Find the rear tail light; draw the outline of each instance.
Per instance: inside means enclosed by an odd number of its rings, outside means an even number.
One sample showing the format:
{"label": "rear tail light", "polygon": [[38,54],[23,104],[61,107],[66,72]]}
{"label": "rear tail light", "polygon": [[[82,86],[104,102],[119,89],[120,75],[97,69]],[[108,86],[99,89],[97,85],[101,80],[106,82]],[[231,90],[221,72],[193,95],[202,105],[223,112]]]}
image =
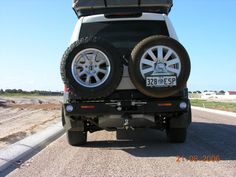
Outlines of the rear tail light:
{"label": "rear tail light", "polygon": [[64,85],[64,92],[69,92],[69,87],[66,85]]}
{"label": "rear tail light", "polygon": [[66,108],[67,113],[68,112],[72,112],[74,109],[75,108],[71,105],[67,105]]}
{"label": "rear tail light", "polygon": [[187,107],[188,106],[186,102],[181,102],[179,106],[182,110],[185,110]]}

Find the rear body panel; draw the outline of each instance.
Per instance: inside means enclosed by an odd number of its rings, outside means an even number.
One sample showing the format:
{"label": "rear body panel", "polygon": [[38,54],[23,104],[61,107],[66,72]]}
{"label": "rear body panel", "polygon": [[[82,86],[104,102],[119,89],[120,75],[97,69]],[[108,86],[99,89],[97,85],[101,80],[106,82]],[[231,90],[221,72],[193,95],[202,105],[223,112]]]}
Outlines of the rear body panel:
{"label": "rear body panel", "polygon": [[[81,38],[90,36],[90,37],[95,35],[100,37],[100,32],[105,27],[101,28],[100,26],[106,24],[106,27],[108,24],[112,24],[112,28],[115,25],[119,26],[120,23],[120,29],[113,28],[113,38],[120,38],[125,35],[125,31],[128,26],[132,27],[132,21],[134,26],[137,21],[145,24],[145,20],[147,22],[156,23],[157,27],[162,26],[158,31],[152,31],[148,33],[147,30],[151,30],[143,25],[138,25],[142,27],[139,29],[135,28],[131,29],[127,35],[134,35],[134,34],[140,38],[135,40],[130,46],[130,50],[124,51],[123,52],[121,48],[121,55],[125,56],[126,60],[128,58],[132,48],[141,40],[151,35],[165,35],[170,37],[178,41],[178,38],[172,24],[167,15],[163,14],[151,13],[142,13],[140,17],[124,18],[106,18],[104,14],[94,15],[79,18],[75,27],[70,41],[70,45]],[[121,81],[117,89],[120,90],[129,90],[136,89],[130,79],[127,65],[124,65],[123,76]],[[105,32],[101,34],[101,36],[106,38],[106,34],[110,34],[110,32]],[[94,30],[86,30],[86,25],[91,25],[87,27]],[[127,27],[124,27],[123,22],[127,23]],[[141,34],[141,29],[146,34]],[[129,39],[128,36],[122,38]],[[112,40],[108,36],[107,40]],[[151,26],[152,28],[155,26]],[[107,26],[105,29],[107,30]],[[123,39],[118,39],[121,40]]]}

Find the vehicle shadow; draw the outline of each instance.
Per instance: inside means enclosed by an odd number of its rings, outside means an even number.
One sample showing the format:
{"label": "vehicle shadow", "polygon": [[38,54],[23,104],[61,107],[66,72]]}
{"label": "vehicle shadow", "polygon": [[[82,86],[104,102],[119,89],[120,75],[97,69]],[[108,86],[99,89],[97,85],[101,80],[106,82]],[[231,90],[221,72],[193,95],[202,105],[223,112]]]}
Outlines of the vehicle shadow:
{"label": "vehicle shadow", "polygon": [[179,144],[169,143],[166,139],[165,132],[154,130],[138,130],[131,135],[129,140],[123,140],[101,141],[89,141],[85,147],[96,148],[112,150],[122,150],[134,156],[141,157],[170,157],[168,156],[182,157],[188,159],[194,156],[196,156],[201,160],[206,157],[218,156],[222,160],[236,160],[236,125],[217,124],[198,122],[193,122],[188,130],[188,135],[187,139],[185,143]]}

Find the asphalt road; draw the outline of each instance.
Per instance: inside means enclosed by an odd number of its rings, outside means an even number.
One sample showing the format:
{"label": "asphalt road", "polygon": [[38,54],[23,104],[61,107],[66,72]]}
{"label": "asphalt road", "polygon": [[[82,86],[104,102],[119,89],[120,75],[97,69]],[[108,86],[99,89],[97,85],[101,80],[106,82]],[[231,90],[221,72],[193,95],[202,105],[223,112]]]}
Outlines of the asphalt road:
{"label": "asphalt road", "polygon": [[93,133],[88,136],[88,144],[83,147],[73,147],[68,145],[65,135],[58,139],[32,158],[27,161],[9,175],[11,177],[29,177],[64,176],[69,177],[92,176],[96,177],[115,176],[125,177],[130,176],[141,177],[162,176],[202,176],[227,176],[231,177],[236,176],[236,118],[220,116],[210,113],[205,113],[198,111],[193,111],[193,122],[189,129],[189,133],[186,143],[182,144],[171,144],[166,141],[164,132],[151,130],[138,132],[134,141],[117,141],[115,137],[115,132],[108,132],[104,131]]}

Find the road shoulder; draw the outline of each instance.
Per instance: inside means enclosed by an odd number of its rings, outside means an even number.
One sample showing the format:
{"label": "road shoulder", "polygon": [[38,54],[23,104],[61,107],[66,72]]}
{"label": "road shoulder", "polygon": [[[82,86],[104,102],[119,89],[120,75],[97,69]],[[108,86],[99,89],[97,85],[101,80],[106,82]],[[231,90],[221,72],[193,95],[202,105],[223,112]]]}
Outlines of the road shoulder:
{"label": "road shoulder", "polygon": [[64,130],[61,124],[61,122],[58,123],[47,128],[46,129],[26,138],[11,145],[7,147],[2,149],[0,152],[0,174],[7,170],[12,170],[18,166],[21,162],[26,160],[32,156],[33,155],[37,153],[46,146],[53,141],[59,137],[64,133]]}
{"label": "road shoulder", "polygon": [[211,113],[217,114],[225,116],[236,117],[236,113],[230,112],[219,110],[211,109],[207,108],[203,108],[194,106],[191,106],[192,109],[206,112]]}

